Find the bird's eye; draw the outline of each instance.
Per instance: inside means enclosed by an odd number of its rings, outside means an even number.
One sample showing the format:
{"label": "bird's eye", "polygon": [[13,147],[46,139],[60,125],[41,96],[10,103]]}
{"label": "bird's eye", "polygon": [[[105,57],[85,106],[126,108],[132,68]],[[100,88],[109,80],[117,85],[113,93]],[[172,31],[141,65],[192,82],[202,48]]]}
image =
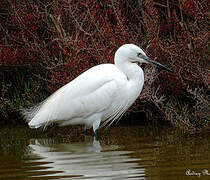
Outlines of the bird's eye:
{"label": "bird's eye", "polygon": [[138,57],[141,58],[143,54],[139,53],[138,52]]}

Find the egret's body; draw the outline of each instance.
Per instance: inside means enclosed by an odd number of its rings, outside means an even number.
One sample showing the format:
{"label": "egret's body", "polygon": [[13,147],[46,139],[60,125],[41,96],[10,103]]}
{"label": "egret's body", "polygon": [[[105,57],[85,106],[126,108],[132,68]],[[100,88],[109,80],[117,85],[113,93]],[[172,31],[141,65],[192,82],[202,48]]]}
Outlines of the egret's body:
{"label": "egret's body", "polygon": [[[55,122],[62,126],[67,125],[82,124],[88,127],[93,127],[94,133],[100,127],[101,122],[108,123],[112,123],[122,115],[132,104],[137,98],[142,90],[144,82],[144,77],[143,70],[135,62],[146,62],[144,58],[148,58],[144,52],[137,46],[132,44],[127,44],[120,47],[115,54],[115,64],[103,64],[95,66],[83,73],[75,79],[59,89],[42,103],[36,107],[28,110],[24,110],[24,114],[28,121],[29,127],[36,128],[50,124]],[[155,62],[158,65],[168,70],[167,68]]]}

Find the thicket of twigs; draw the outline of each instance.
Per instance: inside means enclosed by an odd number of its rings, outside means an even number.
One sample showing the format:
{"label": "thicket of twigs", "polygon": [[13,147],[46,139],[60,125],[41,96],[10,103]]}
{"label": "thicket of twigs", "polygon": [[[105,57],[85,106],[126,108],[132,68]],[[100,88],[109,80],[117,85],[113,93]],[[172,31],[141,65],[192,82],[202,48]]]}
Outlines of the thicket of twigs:
{"label": "thicket of twigs", "polygon": [[113,0],[98,1],[94,0],[83,1],[71,0],[26,0],[18,1],[0,0],[0,107],[2,119],[11,118],[11,114],[22,106],[29,106],[35,104],[60,87],[73,79],[82,72],[97,64],[104,63],[113,63],[114,53],[118,47],[125,43],[135,43],[144,49],[148,55],[171,68],[175,74],[160,71],[150,66],[146,67],[146,80],[144,90],[137,102],[129,111],[144,111],[150,120],[155,120],[159,117],[164,118],[176,126],[192,130],[209,128],[209,62],[208,58],[209,52],[209,22],[208,1],[190,0],[131,0],[127,1]]}

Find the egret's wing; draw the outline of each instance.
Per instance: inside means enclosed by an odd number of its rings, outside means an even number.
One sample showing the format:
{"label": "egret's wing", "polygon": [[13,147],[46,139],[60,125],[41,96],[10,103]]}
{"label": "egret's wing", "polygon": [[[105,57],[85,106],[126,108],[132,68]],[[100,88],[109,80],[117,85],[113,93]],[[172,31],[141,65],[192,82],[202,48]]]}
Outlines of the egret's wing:
{"label": "egret's wing", "polygon": [[30,126],[37,127],[41,126],[49,122],[53,122],[63,120],[70,120],[74,118],[85,118],[95,113],[100,112],[108,108],[117,94],[123,83],[125,83],[126,78],[115,66],[110,64],[96,66],[90,69],[82,74],[72,81],[61,88],[49,97],[44,103],[40,105],[37,112],[29,123]]}

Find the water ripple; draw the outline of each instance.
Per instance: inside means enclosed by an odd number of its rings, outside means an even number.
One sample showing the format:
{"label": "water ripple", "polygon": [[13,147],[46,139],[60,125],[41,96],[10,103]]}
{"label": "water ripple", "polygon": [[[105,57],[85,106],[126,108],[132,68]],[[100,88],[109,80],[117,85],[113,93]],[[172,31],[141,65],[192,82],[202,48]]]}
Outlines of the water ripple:
{"label": "water ripple", "polygon": [[131,157],[132,151],[123,151],[117,150],[119,146],[101,146],[99,141],[94,140],[93,143],[68,143],[54,144],[51,140],[47,139],[34,140],[29,146],[33,157],[37,157],[38,159],[28,160],[27,165],[33,166],[30,171],[30,173],[36,173],[32,177],[36,178],[41,177],[48,176],[46,177],[52,176],[59,175],[59,177],[71,177],[71,179],[108,179],[140,179],[140,178],[144,179],[145,173],[145,169],[139,166],[138,161],[141,159]]}

